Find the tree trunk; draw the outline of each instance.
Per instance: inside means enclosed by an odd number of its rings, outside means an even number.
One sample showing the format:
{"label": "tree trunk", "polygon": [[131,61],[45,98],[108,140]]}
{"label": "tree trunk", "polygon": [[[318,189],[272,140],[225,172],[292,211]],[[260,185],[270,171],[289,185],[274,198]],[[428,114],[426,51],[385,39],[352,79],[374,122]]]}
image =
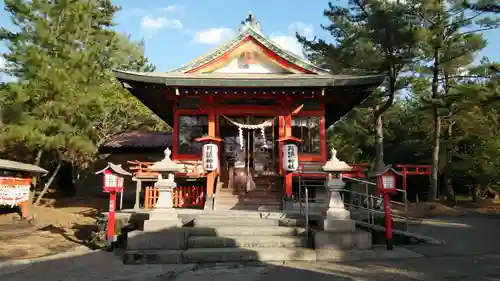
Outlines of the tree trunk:
{"label": "tree trunk", "polygon": [[452,161],[453,145],[452,141],[453,137],[453,127],[454,123],[452,123],[448,126],[448,130],[446,146],[446,164],[444,172],[444,182],[446,195],[448,201],[454,205],[458,204],[457,203],[456,195],[453,187],[452,180]]}
{"label": "tree trunk", "polygon": [[38,206],[42,198],[47,191],[53,181],[57,175],[62,165],[62,161],[60,159],[54,171],[49,179],[44,186],[43,190],[41,192],[38,196],[34,204],[36,206]]}
{"label": "tree trunk", "polygon": [[376,105],[374,108],[374,121],[376,140],[375,149],[376,151],[375,160],[371,168],[373,172],[379,169],[378,168],[385,166],[384,159],[384,141],[383,120],[382,115],[389,109],[392,104],[394,100],[396,88],[396,74],[392,71],[388,75],[389,79],[388,88],[389,97],[386,102],[382,105]]}
{"label": "tree trunk", "polygon": [[432,107],[433,123],[434,130],[433,131],[433,148],[432,157],[431,180],[431,184],[428,196],[428,202],[434,202],[436,201],[438,185],[439,159],[440,146],[441,124],[441,118],[438,111],[438,105],[435,103],[439,96],[438,90],[439,76],[439,68],[440,62],[439,53],[439,49],[436,48],[434,51],[434,63],[433,67],[432,90],[432,95],[433,103]]}
{"label": "tree trunk", "polygon": [[374,170],[375,171],[385,166],[384,161],[384,146],[383,148],[384,142],[384,136],[383,127],[382,114],[378,111],[380,110],[380,106],[378,104],[375,108],[375,113],[374,115],[376,139],[375,149],[376,153],[375,158],[375,164],[373,168]]}
{"label": "tree trunk", "polygon": [[[35,193],[38,182],[39,177],[38,175],[36,176],[32,176],[32,184],[30,188],[30,191],[27,204],[28,204],[27,210],[28,214],[32,215],[33,211],[33,200],[35,196]],[[35,158],[33,164],[37,166],[40,166],[42,157],[43,155],[43,150],[39,149],[41,150],[38,150]]]}

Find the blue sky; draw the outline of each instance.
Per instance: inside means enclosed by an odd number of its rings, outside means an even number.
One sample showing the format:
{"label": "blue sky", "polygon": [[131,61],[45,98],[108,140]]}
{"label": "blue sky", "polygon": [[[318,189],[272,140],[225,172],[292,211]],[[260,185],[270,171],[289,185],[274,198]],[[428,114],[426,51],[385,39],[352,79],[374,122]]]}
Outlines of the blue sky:
{"label": "blue sky", "polygon": [[[129,35],[136,40],[144,39],[146,44],[145,49],[145,54],[156,67],[158,71],[165,71],[179,66],[216,47],[220,42],[229,38],[236,32],[240,22],[245,19],[250,10],[260,22],[264,33],[283,47],[294,52],[300,52],[300,47],[295,40],[294,35],[296,31],[308,36],[317,36],[321,38],[329,38],[328,34],[321,29],[320,24],[328,24],[323,12],[329,1],[317,0],[252,0],[179,0],[175,1],[165,0],[115,0],[114,3],[122,7],[115,20],[118,24],[116,30]],[[493,60],[500,61],[500,52],[494,49],[500,47],[500,30],[485,33],[489,46],[483,50],[479,56],[488,56]],[[9,15],[1,9],[0,14],[0,26],[7,27],[11,26]],[[0,42],[0,52],[5,52],[6,48]],[[334,3],[345,4],[347,0],[341,0]]]}

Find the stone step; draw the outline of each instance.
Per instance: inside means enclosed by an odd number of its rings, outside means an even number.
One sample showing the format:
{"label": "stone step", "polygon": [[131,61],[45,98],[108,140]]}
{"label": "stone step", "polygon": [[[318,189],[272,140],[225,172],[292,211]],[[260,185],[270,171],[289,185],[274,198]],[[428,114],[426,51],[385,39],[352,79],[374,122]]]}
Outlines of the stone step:
{"label": "stone step", "polygon": [[254,226],[258,227],[263,226],[304,226],[306,221],[302,218],[272,218],[246,217],[208,217],[202,216],[204,217],[197,217],[194,221],[194,227],[203,227],[226,226]]}
{"label": "stone step", "polygon": [[201,228],[194,227],[188,230],[191,236],[217,236],[221,237],[232,236],[298,236],[305,235],[305,229],[301,227],[292,227],[270,226],[252,227],[254,226],[217,226],[213,227],[209,227]]}
{"label": "stone step", "polygon": [[249,192],[246,192],[242,190],[226,190],[222,189],[218,191],[217,191],[216,195],[219,196],[243,196],[264,197],[268,197],[270,196],[281,197],[281,196],[283,192],[280,190],[271,190],[263,189],[253,190]]}
{"label": "stone step", "polygon": [[237,211],[239,210],[231,211],[219,211],[215,210],[210,212],[205,213],[200,217],[207,218],[216,218],[235,219],[251,217],[252,218],[263,218],[270,219],[293,218],[298,219],[304,217],[297,211],[290,211],[282,212],[284,211],[274,212],[270,212],[248,211]]}
{"label": "stone step", "polygon": [[303,237],[289,236],[228,236],[224,237],[212,236],[192,236],[188,238],[188,248],[226,248],[228,247],[245,248],[282,247],[301,247],[312,248],[312,239],[302,236]]}
{"label": "stone step", "polygon": [[217,218],[197,217],[194,221],[194,227],[200,227],[223,226],[279,226],[279,220],[266,219],[256,218],[244,218],[246,217],[238,218]]}
{"label": "stone step", "polygon": [[188,263],[224,262],[249,261],[312,261],[316,260],[316,253],[314,249],[300,248],[291,248],[280,247],[276,248],[194,248],[184,251],[183,256],[183,262]]}
{"label": "stone step", "polygon": [[185,250],[128,250],[124,253],[123,260],[124,264],[176,264],[226,262],[253,261],[312,261],[316,260],[316,251],[312,249],[302,248],[289,248],[280,247],[276,248],[196,248]]}
{"label": "stone step", "polygon": [[229,203],[243,203],[243,202],[247,203],[264,204],[262,205],[271,204],[281,204],[281,200],[279,198],[259,197],[240,197],[232,195],[230,196],[218,196],[214,199],[221,204],[222,202]]}
{"label": "stone step", "polygon": [[272,205],[252,204],[222,204],[218,204],[216,201],[215,209],[221,211],[221,210],[236,211],[259,211],[263,212],[267,211],[270,212],[274,212],[281,211],[282,209],[281,205],[276,204]]}
{"label": "stone step", "polygon": [[393,251],[386,251],[385,247],[362,250],[346,250],[326,249],[316,250],[304,248],[290,248],[281,247],[277,248],[196,248],[185,250],[126,250],[122,259],[125,264],[175,264],[227,262],[254,261],[268,262],[275,261],[321,261],[344,262],[349,261],[372,260],[417,258],[423,257],[422,255],[404,248],[400,248],[396,247]]}

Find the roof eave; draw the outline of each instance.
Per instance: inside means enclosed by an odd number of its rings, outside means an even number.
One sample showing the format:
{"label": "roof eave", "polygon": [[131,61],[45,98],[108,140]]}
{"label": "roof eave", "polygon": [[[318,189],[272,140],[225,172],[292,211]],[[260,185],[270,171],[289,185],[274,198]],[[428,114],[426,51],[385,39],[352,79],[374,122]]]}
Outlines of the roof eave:
{"label": "roof eave", "polygon": [[[166,85],[166,79],[164,76],[147,74],[138,72],[134,72],[117,70],[112,70],[115,76],[119,81],[124,82],[128,81],[145,83],[160,84]],[[127,88],[126,84],[124,87]]]}
{"label": "roof eave", "polygon": [[170,75],[167,73],[156,75],[114,70],[115,75],[122,83],[126,83],[127,81],[144,83],[161,84],[166,86],[187,87],[280,87],[325,87],[356,86],[381,84],[386,77],[382,75],[360,76],[338,76],[332,75],[310,76],[298,76],[290,75],[290,77],[281,77],[259,78],[228,76],[224,78],[218,77],[212,77],[208,74],[205,76],[200,75],[194,76]]}

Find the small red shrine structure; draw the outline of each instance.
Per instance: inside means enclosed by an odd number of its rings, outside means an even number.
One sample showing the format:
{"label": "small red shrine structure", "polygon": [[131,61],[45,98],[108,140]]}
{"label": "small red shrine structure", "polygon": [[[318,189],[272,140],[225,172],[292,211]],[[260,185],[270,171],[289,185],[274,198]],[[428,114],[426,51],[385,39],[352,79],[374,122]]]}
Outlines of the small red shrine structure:
{"label": "small red shrine structure", "polygon": [[[326,136],[325,130],[368,97],[384,80],[383,75],[361,76],[338,75],[321,68],[302,58],[281,48],[263,35],[259,22],[251,14],[242,22],[237,36],[217,49],[169,72],[156,72],[144,73],[114,70],[115,75],[125,88],[173,128],[172,145],[172,159],[185,165],[185,170],[174,175],[179,187],[183,186],[183,181],[201,183],[205,197],[204,209],[280,210],[283,200],[294,195],[295,177],[322,174],[321,168],[327,159]],[[299,167],[307,166],[310,171],[285,171],[283,164],[284,159],[283,148],[289,143],[297,146]],[[205,144],[217,145],[217,155],[211,155],[209,165],[201,152]]]}

